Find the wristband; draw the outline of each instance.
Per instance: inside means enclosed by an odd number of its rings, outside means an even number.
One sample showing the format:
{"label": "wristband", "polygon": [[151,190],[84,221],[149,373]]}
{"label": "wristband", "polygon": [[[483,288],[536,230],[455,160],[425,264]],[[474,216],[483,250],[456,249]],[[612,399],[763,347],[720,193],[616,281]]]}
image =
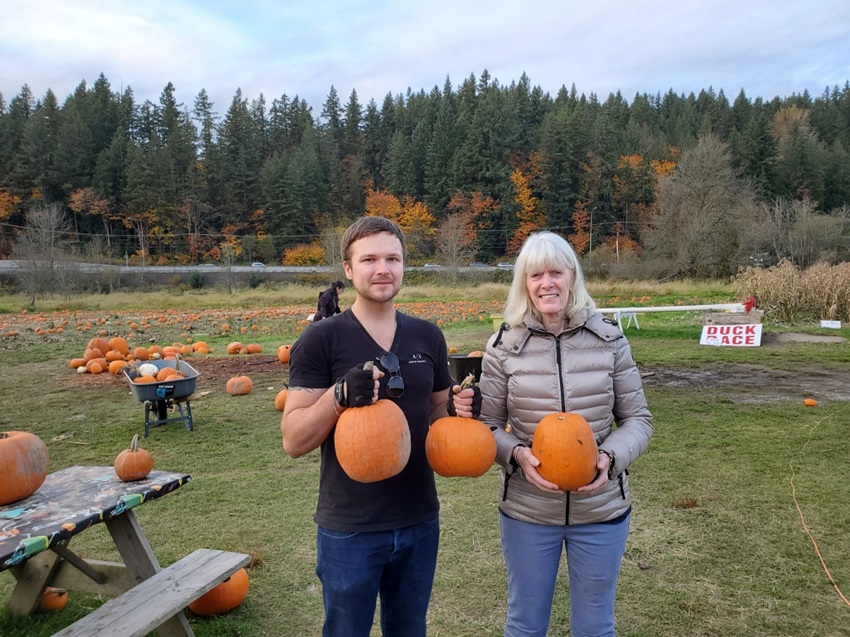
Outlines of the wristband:
{"label": "wristband", "polygon": [[334,387],[334,399],[336,403],[341,407],[348,407],[344,392],[345,378],[343,377],[338,379]]}

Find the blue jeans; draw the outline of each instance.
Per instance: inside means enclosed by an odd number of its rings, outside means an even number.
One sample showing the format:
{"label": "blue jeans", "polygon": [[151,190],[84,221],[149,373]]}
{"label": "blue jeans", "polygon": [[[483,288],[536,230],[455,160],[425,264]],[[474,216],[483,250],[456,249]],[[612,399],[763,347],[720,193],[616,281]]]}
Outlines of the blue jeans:
{"label": "blue jeans", "polygon": [[439,536],[439,519],[435,518],[424,523],[400,529],[375,532],[336,532],[319,526],[317,536],[317,574],[322,584],[325,615],[322,637],[368,637],[372,627],[378,595],[381,601],[381,626],[383,637],[424,637],[426,633],[426,615],[435,573]]}
{"label": "blue jeans", "polygon": [[504,636],[509,637],[545,637],[548,629],[562,548],[566,546],[570,597],[570,624],[572,637],[614,637],[614,605],[617,579],[629,529],[629,514],[614,523],[589,524],[568,526],[536,524],[517,520],[500,513],[501,541],[506,564],[508,584],[508,608]]}

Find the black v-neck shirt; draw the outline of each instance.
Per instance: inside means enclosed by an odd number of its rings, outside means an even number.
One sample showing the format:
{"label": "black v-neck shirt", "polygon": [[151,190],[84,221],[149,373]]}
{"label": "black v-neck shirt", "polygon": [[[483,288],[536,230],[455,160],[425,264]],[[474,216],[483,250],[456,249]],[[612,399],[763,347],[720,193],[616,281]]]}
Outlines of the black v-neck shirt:
{"label": "black v-neck shirt", "polygon": [[[437,516],[439,508],[433,472],[427,461],[424,445],[430,422],[430,402],[432,393],[444,390],[453,384],[449,373],[445,338],[437,325],[396,311],[396,332],[391,351],[397,355],[405,388],[403,396],[394,400],[405,413],[411,433],[411,454],[407,466],[396,476],[379,482],[365,484],[349,479],[337,461],[334,444],[334,428],[321,445],[321,466],[318,504],[314,519],[319,526],[341,532],[376,531],[401,528],[423,522]],[[293,344],[290,355],[290,387],[328,388],[357,364],[371,360],[377,364],[384,351],[370,336],[350,310],[310,325]],[[386,373],[380,380],[379,399],[387,398],[386,385],[390,375]]]}

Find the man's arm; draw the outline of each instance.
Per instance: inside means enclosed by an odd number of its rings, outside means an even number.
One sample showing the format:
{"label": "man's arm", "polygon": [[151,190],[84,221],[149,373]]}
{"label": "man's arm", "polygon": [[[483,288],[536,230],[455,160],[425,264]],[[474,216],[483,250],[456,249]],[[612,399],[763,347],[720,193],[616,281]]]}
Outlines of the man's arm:
{"label": "man's arm", "polygon": [[434,423],[437,419],[448,416],[448,412],[446,406],[449,399],[449,394],[451,387],[444,390],[432,393],[430,400],[430,423]]}
{"label": "man's arm", "polygon": [[319,389],[298,387],[289,387],[285,407],[281,419],[281,429],[283,449],[290,457],[297,458],[319,447],[333,428],[342,409],[335,404],[333,388]]}

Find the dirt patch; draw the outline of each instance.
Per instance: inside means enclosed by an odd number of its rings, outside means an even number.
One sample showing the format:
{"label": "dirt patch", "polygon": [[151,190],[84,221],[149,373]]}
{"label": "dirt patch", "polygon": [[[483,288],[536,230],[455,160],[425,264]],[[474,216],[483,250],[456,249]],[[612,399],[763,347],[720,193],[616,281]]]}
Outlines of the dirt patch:
{"label": "dirt patch", "polygon": [[809,396],[821,401],[850,401],[850,371],[838,370],[826,370],[820,367],[800,366],[791,371],[776,370],[756,365],[728,363],[720,365],[705,366],[699,369],[677,369],[657,367],[640,367],[645,387],[684,387],[714,392],[719,396],[734,396],[736,401],[761,403],[783,401],[800,401]]}

